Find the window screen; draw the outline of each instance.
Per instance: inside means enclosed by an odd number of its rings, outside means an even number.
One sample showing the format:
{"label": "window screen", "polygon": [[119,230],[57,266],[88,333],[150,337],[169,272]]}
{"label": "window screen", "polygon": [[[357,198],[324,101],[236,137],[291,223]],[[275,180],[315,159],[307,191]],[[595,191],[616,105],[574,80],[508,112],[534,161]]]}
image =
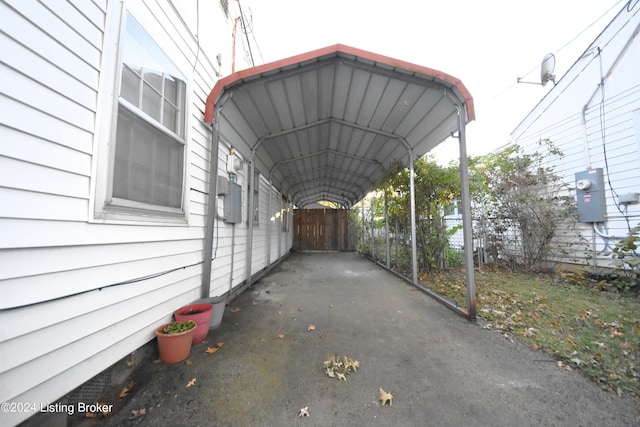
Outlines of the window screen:
{"label": "window screen", "polygon": [[122,59],[113,175],[112,200],[115,205],[119,199],[163,207],[182,208],[183,176],[184,172],[186,83],[184,78],[168,57],[131,16],[127,16]]}

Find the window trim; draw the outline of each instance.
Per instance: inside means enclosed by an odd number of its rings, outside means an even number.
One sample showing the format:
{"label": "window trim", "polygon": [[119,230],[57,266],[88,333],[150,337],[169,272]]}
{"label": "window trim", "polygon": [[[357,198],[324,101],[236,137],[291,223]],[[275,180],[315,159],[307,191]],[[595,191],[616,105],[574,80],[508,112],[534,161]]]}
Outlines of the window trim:
{"label": "window trim", "polygon": [[[90,200],[90,221],[97,222],[173,225],[183,225],[189,222],[189,203],[188,192],[190,175],[188,169],[190,154],[190,136],[191,82],[182,65],[177,63],[162,46],[160,38],[141,22],[133,11],[122,4],[108,11],[113,11],[112,20],[118,23],[110,37],[105,34],[101,79],[99,86],[98,115],[96,123],[103,123],[96,127],[96,148],[94,152],[94,183]],[[119,110],[121,107],[181,145],[183,150],[182,181],[180,208],[151,204],[113,197],[115,151],[115,143]],[[122,81],[123,64],[128,15],[132,18],[161,50],[179,71],[184,79],[183,109],[181,115],[184,137],[180,136],[154,119],[139,108],[120,96]]]}

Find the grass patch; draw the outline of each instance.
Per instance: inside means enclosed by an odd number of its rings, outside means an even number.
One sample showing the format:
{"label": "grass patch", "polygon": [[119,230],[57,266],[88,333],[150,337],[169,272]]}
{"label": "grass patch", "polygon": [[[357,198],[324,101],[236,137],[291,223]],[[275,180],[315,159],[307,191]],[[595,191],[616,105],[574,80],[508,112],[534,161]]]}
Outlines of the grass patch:
{"label": "grass patch", "polygon": [[[604,292],[585,283],[577,284],[563,280],[562,276],[522,274],[509,271],[476,271],[476,295],[478,315],[488,322],[487,326],[512,334],[529,343],[533,348],[542,350],[557,358],[559,368],[579,370],[601,386],[618,394],[633,396],[637,401],[640,397],[640,368],[638,359],[640,352],[640,298],[636,295]],[[466,306],[466,293],[464,270],[453,270],[421,276],[421,281],[433,290],[462,306]]]}

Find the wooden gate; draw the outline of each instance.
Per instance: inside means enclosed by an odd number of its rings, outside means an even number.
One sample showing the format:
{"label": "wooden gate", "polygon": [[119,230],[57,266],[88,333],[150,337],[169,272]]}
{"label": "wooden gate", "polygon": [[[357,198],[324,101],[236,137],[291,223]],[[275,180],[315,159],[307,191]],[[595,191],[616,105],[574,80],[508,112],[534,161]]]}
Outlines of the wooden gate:
{"label": "wooden gate", "polygon": [[354,227],[349,227],[349,211],[344,209],[298,209],[294,210],[293,221],[294,230],[293,241],[293,250],[338,251],[355,250],[355,240],[349,231]]}

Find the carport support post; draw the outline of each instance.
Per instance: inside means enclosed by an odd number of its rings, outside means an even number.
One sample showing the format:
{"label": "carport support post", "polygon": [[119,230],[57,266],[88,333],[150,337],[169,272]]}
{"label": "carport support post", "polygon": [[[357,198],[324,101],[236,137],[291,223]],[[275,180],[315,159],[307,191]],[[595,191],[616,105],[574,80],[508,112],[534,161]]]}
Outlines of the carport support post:
{"label": "carport support post", "polygon": [[468,163],[466,147],[466,109],[458,107],[459,133],[460,172],[462,211],[464,250],[465,267],[467,298],[467,319],[474,322],[476,318],[476,303],[475,286],[472,233],[471,208],[468,169]]}
{"label": "carport support post", "polygon": [[388,205],[388,195],[386,187],[385,189],[384,195],[385,207],[385,224],[386,246],[386,265],[389,270],[391,268],[390,261],[390,249],[389,228]]}
{"label": "carport support post", "polygon": [[207,213],[205,229],[203,269],[201,288],[201,298],[210,298],[210,288],[213,254],[213,237],[214,225],[217,209],[216,203],[217,201],[217,184],[218,172],[219,150],[219,132],[218,128],[219,118],[218,110],[216,110],[214,120],[212,124],[211,151],[211,159],[209,167],[209,180]]}
{"label": "carport support post", "polygon": [[374,226],[374,207],[373,196],[371,196],[370,201],[370,215],[371,215],[370,219],[371,235],[371,258],[375,260],[375,247]]}
{"label": "carport support post", "polygon": [[249,167],[248,188],[248,213],[247,217],[248,223],[247,244],[246,265],[246,286],[251,287],[251,277],[252,255],[252,247],[254,223],[253,219],[254,215],[254,188],[255,184],[254,180],[255,168],[255,151],[252,151]]}
{"label": "carport support post", "polygon": [[414,174],[414,163],[416,159],[413,150],[410,150],[409,154],[410,160],[409,176],[410,180],[410,200],[411,222],[411,233],[412,255],[412,272],[413,274],[412,279],[414,285],[418,285],[418,275],[417,256],[416,233],[415,195]]}
{"label": "carport support post", "polygon": [[272,222],[271,218],[273,218],[273,222],[276,223],[276,216],[272,214],[272,181],[270,175],[269,180],[269,189],[268,198],[269,196],[267,219],[267,233],[266,256],[266,265],[268,268],[271,264],[271,254]]}

